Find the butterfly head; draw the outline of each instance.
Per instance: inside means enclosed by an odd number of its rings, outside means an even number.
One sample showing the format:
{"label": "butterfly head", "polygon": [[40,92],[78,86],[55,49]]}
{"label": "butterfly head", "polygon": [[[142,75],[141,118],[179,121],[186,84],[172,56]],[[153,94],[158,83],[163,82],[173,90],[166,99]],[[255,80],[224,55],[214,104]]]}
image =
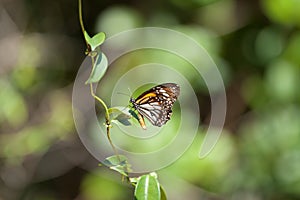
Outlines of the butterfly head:
{"label": "butterfly head", "polygon": [[136,104],[135,99],[132,97],[131,96],[129,102],[133,104],[134,106]]}

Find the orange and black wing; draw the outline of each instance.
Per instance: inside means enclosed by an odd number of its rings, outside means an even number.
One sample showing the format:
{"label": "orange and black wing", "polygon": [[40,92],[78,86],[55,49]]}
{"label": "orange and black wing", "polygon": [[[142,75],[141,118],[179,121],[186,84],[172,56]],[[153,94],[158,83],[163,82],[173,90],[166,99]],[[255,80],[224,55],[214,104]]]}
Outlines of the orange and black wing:
{"label": "orange and black wing", "polygon": [[139,120],[141,125],[145,130],[145,124],[143,120],[143,116],[147,118],[154,126],[161,126],[165,124],[170,118],[172,113],[172,107],[178,97],[180,93],[180,88],[178,84],[172,83],[166,83],[154,87],[150,89],[142,94],[136,99],[131,98],[130,101],[141,116],[140,115]]}

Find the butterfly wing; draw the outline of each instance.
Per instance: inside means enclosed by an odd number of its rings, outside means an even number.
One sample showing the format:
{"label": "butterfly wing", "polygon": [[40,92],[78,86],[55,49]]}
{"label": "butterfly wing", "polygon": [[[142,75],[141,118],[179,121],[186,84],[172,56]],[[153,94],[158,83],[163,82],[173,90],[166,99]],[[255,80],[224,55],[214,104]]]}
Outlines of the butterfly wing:
{"label": "butterfly wing", "polygon": [[165,124],[170,118],[172,113],[172,107],[175,102],[177,99],[180,93],[180,89],[179,85],[172,83],[166,83],[154,87],[140,95],[136,100],[130,101],[133,103],[134,107],[141,115],[145,117],[155,126],[161,126]]}

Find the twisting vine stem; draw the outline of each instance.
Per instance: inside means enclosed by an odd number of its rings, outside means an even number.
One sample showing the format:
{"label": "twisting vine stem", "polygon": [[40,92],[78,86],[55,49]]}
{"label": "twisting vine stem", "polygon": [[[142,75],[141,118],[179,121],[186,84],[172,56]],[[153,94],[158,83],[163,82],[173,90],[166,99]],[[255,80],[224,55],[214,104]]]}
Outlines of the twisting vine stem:
{"label": "twisting vine stem", "polygon": [[[82,0],[78,0],[79,10],[79,20],[82,32],[84,35],[85,30],[83,22],[82,11]],[[86,40],[85,40],[87,47],[89,46]]]}
{"label": "twisting vine stem", "polygon": [[[117,150],[113,144],[111,139],[110,134],[111,123],[109,111],[107,106],[103,100],[95,94],[94,90],[93,85],[94,84],[90,83],[90,90],[91,96],[95,99],[102,105],[105,110],[105,121],[107,137],[112,148],[115,154],[118,158],[120,160]],[[78,0],[79,8],[79,18],[81,29],[84,36],[85,31],[82,15],[82,0]],[[92,63],[92,67],[91,74],[94,70],[95,66],[95,58],[97,54],[91,53],[89,52],[91,51],[90,46],[88,43],[86,39],[85,40],[87,47],[87,52],[90,57],[91,57]]]}
{"label": "twisting vine stem", "polygon": [[[122,181],[126,180],[130,183],[135,187],[135,195],[136,199],[145,199],[145,195],[149,197],[148,193],[151,195],[148,191],[156,190],[152,193],[159,195],[157,199],[161,199],[159,198],[166,195],[161,195],[162,190],[157,179],[156,175],[154,176],[150,174],[141,176],[137,178],[130,178],[129,173],[127,173],[131,171],[129,165],[125,156],[121,157],[118,153],[117,150],[113,144],[110,135],[111,125],[111,121],[110,116],[113,109],[108,109],[108,107],[105,103],[101,98],[97,96],[93,85],[96,81],[94,80],[100,80],[102,77],[102,75],[95,79],[93,79],[94,72],[95,68],[99,66],[98,64],[96,67],[96,63],[97,57],[99,52],[104,55],[104,54],[97,50],[101,50],[99,47],[105,39],[105,34],[102,32],[104,34],[103,41],[98,43],[92,40],[97,38],[98,34],[91,38],[90,37],[85,30],[83,21],[82,12],[82,0],[78,0],[79,10],[79,19],[81,28],[87,48],[86,53],[91,59],[92,69],[90,75],[90,77],[87,82],[90,87],[90,93],[93,98],[101,104],[105,111],[105,122],[107,138],[114,152],[115,156],[112,156],[106,159],[106,161],[112,161],[108,166],[109,168],[118,172],[122,175]],[[155,183],[151,190],[148,190],[149,182],[150,177],[152,179],[151,183]],[[108,66],[106,62],[106,64],[102,70],[106,70]],[[119,163],[115,162],[115,157],[117,158]],[[146,193],[143,191],[147,191]]]}

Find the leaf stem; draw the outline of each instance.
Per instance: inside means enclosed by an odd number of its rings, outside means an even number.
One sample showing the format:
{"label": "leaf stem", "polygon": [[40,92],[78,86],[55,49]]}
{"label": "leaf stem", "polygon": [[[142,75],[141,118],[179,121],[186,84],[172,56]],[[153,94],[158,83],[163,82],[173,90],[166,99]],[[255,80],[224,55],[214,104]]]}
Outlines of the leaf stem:
{"label": "leaf stem", "polygon": [[[94,84],[90,83],[90,90],[92,97],[98,101],[104,107],[105,111],[105,121],[107,137],[109,141],[110,145],[111,145],[115,155],[117,155],[117,156],[120,161],[119,155],[116,148],[115,147],[112,142],[110,135],[111,122],[110,117],[109,110],[107,106],[103,100],[95,94],[94,90],[93,85]],[[91,57],[92,61],[92,72],[94,69],[95,61],[95,57]]]}

